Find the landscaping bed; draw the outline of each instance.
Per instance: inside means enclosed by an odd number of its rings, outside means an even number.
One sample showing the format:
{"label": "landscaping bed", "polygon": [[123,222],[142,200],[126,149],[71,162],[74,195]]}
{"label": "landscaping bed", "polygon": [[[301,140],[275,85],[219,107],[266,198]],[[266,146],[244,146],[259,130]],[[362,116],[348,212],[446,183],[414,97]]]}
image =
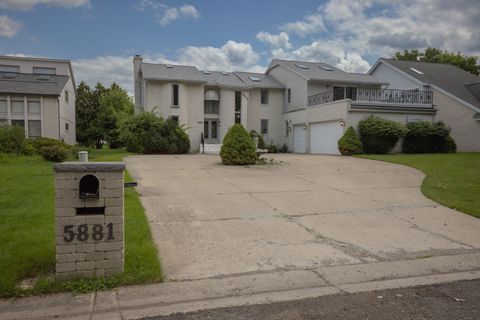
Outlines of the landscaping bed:
{"label": "landscaping bed", "polygon": [[[0,297],[16,296],[64,291],[69,291],[77,293],[111,288],[122,285],[157,282],[162,280],[162,274],[157,252],[151,236],[150,229],[137,193],[133,188],[125,188],[125,273],[116,276],[94,279],[82,279],[64,282],[54,281],[55,262],[54,209],[54,181],[52,163],[44,160],[39,156],[26,156],[0,155],[0,175],[2,179],[0,186]],[[90,161],[120,161],[129,154],[123,150],[102,149],[90,152]],[[132,180],[126,171],[126,181]]]}
{"label": "landscaping bed", "polygon": [[455,154],[398,154],[376,155],[359,155],[358,157],[375,160],[385,161],[409,166],[422,171],[426,176],[421,187],[422,193],[427,197],[443,205],[463,212],[476,217],[480,218],[480,175],[480,153],[457,153]]}

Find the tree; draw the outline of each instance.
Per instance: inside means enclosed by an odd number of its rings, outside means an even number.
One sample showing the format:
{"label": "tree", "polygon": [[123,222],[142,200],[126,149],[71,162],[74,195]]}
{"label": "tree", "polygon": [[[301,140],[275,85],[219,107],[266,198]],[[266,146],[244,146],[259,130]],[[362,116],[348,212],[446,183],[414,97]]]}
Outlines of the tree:
{"label": "tree", "polygon": [[395,59],[402,60],[424,62],[440,63],[451,64],[457,66],[466,71],[476,75],[480,75],[480,67],[477,63],[477,56],[472,56],[462,55],[461,52],[456,53],[438,49],[429,47],[423,53],[416,49],[412,50],[404,50],[403,53],[399,52],[395,54]]}

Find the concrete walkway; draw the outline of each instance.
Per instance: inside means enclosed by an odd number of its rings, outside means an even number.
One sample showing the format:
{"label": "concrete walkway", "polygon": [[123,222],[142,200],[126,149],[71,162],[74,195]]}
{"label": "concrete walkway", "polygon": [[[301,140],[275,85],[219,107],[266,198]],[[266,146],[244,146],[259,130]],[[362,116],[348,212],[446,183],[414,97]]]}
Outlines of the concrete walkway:
{"label": "concrete walkway", "polygon": [[228,167],[220,165],[218,156],[208,155],[164,156],[140,156],[127,158],[127,167],[139,183],[138,187],[161,258],[167,282],[153,285],[121,288],[115,291],[76,296],[65,294],[16,300],[0,301],[0,319],[49,318],[53,317],[83,319],[125,319],[237,305],[293,300],[345,292],[357,292],[480,278],[480,220],[440,206],[422,196],[419,189],[423,176],[420,172],[403,166],[346,157],[297,155],[287,154],[274,156],[288,164],[282,165],[243,167]]}

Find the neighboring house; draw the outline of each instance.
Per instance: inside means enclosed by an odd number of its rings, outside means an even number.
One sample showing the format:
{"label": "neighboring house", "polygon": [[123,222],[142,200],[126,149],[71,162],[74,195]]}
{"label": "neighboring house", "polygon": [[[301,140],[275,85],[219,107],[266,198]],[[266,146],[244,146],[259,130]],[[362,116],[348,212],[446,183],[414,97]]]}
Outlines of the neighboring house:
{"label": "neighboring house", "polygon": [[305,62],[274,59],[264,73],[201,71],[192,66],[182,66],[144,63],[141,56],[134,57],[135,102],[136,110],[153,110],[165,117],[172,117],[188,127],[193,152],[200,149],[200,137],[203,132],[206,143],[217,144],[221,143],[226,132],[235,123],[240,123],[248,130],[255,130],[262,135],[266,143],[273,143],[280,147],[286,143],[290,151],[301,153],[338,154],[337,142],[347,127],[351,125],[356,128],[360,120],[371,115],[376,115],[404,123],[421,119],[432,121],[436,111],[432,105],[432,92],[421,90],[401,90],[383,89],[389,84],[367,74],[348,73],[323,63]]}
{"label": "neighboring house", "polygon": [[452,128],[451,135],[455,139],[459,152],[480,151],[480,77],[476,76],[453,65],[395,60],[382,58],[377,61],[368,73],[378,78],[385,81],[396,88],[407,89],[433,90],[433,105],[437,110],[434,121],[443,121]]}
{"label": "neighboring house", "polygon": [[47,137],[57,139],[73,145],[76,141],[75,128],[75,104],[76,90],[71,63],[67,60],[39,58],[4,56],[0,56],[0,124],[16,125],[25,128],[26,137]]}

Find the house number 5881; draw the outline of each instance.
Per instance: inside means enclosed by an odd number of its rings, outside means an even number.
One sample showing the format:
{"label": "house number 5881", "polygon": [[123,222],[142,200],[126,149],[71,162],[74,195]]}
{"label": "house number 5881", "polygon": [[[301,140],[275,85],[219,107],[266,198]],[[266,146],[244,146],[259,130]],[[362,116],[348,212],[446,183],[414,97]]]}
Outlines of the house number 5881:
{"label": "house number 5881", "polygon": [[64,241],[68,243],[73,241],[76,237],[78,241],[85,242],[91,237],[94,241],[101,241],[105,238],[107,240],[114,240],[113,231],[113,223],[106,224],[106,234],[104,231],[104,226],[100,224],[87,225],[87,224],[78,225],[76,229],[74,225],[64,225]]}

